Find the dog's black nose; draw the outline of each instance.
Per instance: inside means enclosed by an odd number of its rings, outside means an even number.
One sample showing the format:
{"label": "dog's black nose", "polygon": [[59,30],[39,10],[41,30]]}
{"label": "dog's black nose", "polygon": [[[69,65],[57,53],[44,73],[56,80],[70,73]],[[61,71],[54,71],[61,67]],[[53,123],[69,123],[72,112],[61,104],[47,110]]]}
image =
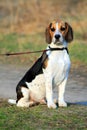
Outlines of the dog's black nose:
{"label": "dog's black nose", "polygon": [[55,37],[57,40],[61,37],[60,36],[59,34],[56,34]]}

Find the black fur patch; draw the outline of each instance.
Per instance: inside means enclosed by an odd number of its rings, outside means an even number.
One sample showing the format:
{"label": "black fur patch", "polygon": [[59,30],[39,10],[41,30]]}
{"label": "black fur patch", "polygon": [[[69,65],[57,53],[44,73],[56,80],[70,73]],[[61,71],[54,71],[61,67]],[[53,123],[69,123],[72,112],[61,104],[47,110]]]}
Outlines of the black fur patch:
{"label": "black fur patch", "polygon": [[25,87],[29,89],[26,84],[27,81],[28,83],[32,81],[34,79],[35,79],[36,76],[43,73],[43,71],[44,63],[47,57],[48,57],[45,51],[44,51],[42,55],[35,63],[26,73],[19,83],[18,84],[16,88],[17,96],[17,103],[18,101],[21,97],[23,97],[22,93],[21,92],[21,87]]}

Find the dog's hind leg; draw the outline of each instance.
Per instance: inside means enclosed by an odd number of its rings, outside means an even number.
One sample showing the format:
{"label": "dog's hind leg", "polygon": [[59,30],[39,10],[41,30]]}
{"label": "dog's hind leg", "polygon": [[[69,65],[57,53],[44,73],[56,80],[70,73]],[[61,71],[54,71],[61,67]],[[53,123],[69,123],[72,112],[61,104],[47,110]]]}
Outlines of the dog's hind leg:
{"label": "dog's hind leg", "polygon": [[22,87],[21,90],[22,95],[23,95],[17,102],[17,106],[20,107],[29,107],[29,89],[24,87]]}

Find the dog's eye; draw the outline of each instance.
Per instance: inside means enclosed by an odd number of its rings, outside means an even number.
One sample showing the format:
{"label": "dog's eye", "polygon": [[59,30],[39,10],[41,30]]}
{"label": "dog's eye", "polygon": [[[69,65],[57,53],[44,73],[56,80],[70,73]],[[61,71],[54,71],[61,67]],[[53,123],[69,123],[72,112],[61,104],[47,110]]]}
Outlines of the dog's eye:
{"label": "dog's eye", "polygon": [[61,27],[61,31],[65,31],[65,27]]}
{"label": "dog's eye", "polygon": [[54,32],[55,30],[55,28],[51,28],[51,31]]}

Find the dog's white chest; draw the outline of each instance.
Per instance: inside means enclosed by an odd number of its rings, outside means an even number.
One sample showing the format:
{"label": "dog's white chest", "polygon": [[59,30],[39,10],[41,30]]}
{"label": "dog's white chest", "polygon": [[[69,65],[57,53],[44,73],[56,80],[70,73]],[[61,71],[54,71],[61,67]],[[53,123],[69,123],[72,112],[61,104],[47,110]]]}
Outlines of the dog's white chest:
{"label": "dog's white chest", "polygon": [[55,85],[56,85],[60,84],[65,77],[69,75],[68,74],[70,66],[70,61],[69,56],[66,51],[65,49],[63,52],[54,52],[49,56],[49,60],[47,70],[45,70],[49,72],[48,73],[50,72],[52,76],[54,86]]}
{"label": "dog's white chest", "polygon": [[48,78],[49,82],[53,81],[52,82],[53,88],[60,84],[64,79],[64,78],[68,76],[68,72],[70,67],[70,62],[68,54],[67,54],[65,50],[65,53],[55,53],[51,54],[48,58],[48,63],[47,68],[43,69],[43,74],[40,74],[36,76],[34,80],[30,83],[27,83],[26,81],[27,86],[28,86],[31,93],[32,98],[36,100],[37,101],[41,100],[42,99],[46,96],[46,85],[45,87]]}

